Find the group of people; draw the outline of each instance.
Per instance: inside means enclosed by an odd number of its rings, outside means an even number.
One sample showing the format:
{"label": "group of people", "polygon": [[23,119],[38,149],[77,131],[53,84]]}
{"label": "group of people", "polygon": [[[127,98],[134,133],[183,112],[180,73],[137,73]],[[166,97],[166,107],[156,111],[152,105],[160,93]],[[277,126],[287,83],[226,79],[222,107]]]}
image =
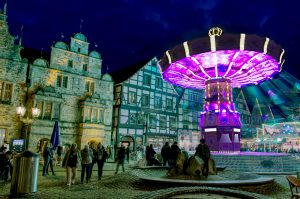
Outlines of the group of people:
{"label": "group of people", "polygon": [[[179,147],[177,142],[174,142],[170,147],[168,142],[167,141],[163,147],[162,146],[161,153],[163,163],[163,167],[164,166],[174,167],[175,166],[178,155],[181,151],[181,150]],[[194,155],[200,157],[203,161],[204,163],[202,172],[203,176],[207,177],[208,175],[208,164],[211,154],[210,155],[210,150],[207,144],[206,143],[205,139],[201,139],[200,142],[201,143],[197,146],[196,151]],[[150,159],[150,164],[148,164],[149,166],[153,165]],[[151,154],[155,153],[155,151],[153,150],[154,152],[151,152]]]}
{"label": "group of people", "polygon": [[[63,159],[62,157],[62,147],[59,146],[57,149],[57,157],[58,165],[60,165],[64,168],[66,168],[67,178],[67,185],[70,186],[75,183],[76,171],[79,164],[81,164],[81,183],[83,183],[85,178],[87,184],[91,178],[94,165],[97,164],[98,168],[98,180],[102,180],[101,179],[103,172],[103,167],[106,160],[110,155],[110,148],[106,149],[100,142],[96,146],[94,143],[86,144],[82,150],[77,149],[77,145],[75,143],[71,145],[69,150],[65,154]],[[53,175],[55,175],[53,168],[53,155],[54,151],[50,143],[49,147],[47,142],[43,152],[44,163],[43,170],[43,176],[48,175],[48,171],[49,165]]]}
{"label": "group of people", "polygon": [[161,165],[166,166],[172,166],[176,160],[178,153],[181,151],[179,147],[177,142],[174,142],[170,147],[169,142],[166,142],[164,146],[162,147],[161,152],[162,161],[163,163],[160,162],[156,156],[156,152],[153,148],[153,145],[151,144],[148,146],[146,146],[146,158],[147,166],[154,166],[152,165],[159,166]]}

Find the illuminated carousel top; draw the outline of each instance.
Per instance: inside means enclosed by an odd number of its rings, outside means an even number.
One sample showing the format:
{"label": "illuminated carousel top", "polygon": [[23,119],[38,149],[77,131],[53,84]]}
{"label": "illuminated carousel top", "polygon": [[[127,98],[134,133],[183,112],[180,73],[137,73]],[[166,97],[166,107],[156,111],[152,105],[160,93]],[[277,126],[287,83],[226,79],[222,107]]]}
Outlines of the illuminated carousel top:
{"label": "illuminated carousel top", "polygon": [[221,78],[230,79],[232,87],[239,87],[250,84],[257,84],[265,80],[270,78],[275,74],[281,71],[281,67],[284,62],[283,56],[285,51],[272,40],[254,35],[250,35],[242,34],[238,35],[234,34],[222,34],[221,28],[212,28],[209,32],[209,38],[205,37],[186,42],[173,48],[173,49],[166,51],[159,63],[165,80],[173,84],[186,88],[192,88],[201,89],[205,87],[205,82],[208,80]]}

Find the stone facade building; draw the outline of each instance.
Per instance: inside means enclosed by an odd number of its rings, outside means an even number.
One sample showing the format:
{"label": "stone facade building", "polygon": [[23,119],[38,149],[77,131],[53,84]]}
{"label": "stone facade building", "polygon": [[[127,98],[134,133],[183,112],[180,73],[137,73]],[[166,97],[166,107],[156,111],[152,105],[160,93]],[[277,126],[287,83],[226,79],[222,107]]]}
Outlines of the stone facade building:
{"label": "stone facade building", "polygon": [[3,12],[0,13],[0,146],[2,146],[4,142],[9,142],[11,138],[21,137],[20,133],[21,125],[20,120],[16,113],[16,107],[25,100],[26,96],[26,81],[27,65],[27,60],[21,58],[20,53],[22,47],[16,43],[15,38],[9,33],[8,28],[6,12],[6,3],[4,6]]}
{"label": "stone facade building", "polygon": [[70,46],[62,41],[56,42],[51,49],[50,62],[42,58],[36,59],[30,66],[29,78],[30,82],[30,98],[28,103],[37,107],[42,111],[39,117],[33,124],[30,133],[30,147],[33,148],[39,146],[43,146],[43,142],[50,139],[55,120],[58,120],[60,129],[62,145],[76,142],[81,148],[86,144],[90,142],[100,142],[106,145],[110,145],[111,135],[111,124],[113,101],[113,82],[111,76],[107,74],[101,75],[102,62],[101,55],[96,51],[89,51],[89,44],[86,37],[81,33],[77,33],[73,38],[72,36]]}
{"label": "stone facade building", "polygon": [[[61,145],[69,145],[76,142],[80,147],[90,142],[101,142],[105,145],[110,145],[111,141],[111,132],[113,101],[113,87],[114,83],[110,75],[107,74],[101,75],[102,63],[102,59],[100,54],[96,51],[90,51],[87,39],[82,33],[78,33],[71,37],[71,41],[69,45],[62,41],[56,42],[51,49],[50,61],[43,58],[35,59],[32,63],[28,63],[28,59],[21,57],[21,37],[18,41],[8,32],[8,25],[6,21],[6,2],[3,10],[0,14],[0,147],[5,142],[11,142],[11,140],[21,138],[29,140],[29,149],[33,151],[38,151],[42,150],[44,143],[50,140],[55,121],[58,121],[60,130],[61,140]],[[40,117],[32,120],[31,109],[37,106],[41,111]],[[26,110],[25,116],[19,117],[16,112],[16,107],[20,105],[25,106]],[[29,59],[35,56],[29,53]],[[28,116],[29,120],[25,120]]]}

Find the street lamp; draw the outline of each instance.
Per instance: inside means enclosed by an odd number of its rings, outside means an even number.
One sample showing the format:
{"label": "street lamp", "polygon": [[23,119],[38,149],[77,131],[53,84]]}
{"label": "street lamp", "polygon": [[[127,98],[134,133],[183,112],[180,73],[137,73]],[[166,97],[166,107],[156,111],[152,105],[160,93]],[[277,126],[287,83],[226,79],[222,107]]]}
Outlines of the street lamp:
{"label": "street lamp", "polygon": [[26,108],[23,106],[21,105],[16,107],[16,112],[20,119],[24,124],[26,128],[25,134],[26,144],[26,149],[28,148],[29,136],[27,135],[28,133],[28,126],[32,124],[35,118],[39,117],[41,110],[39,108],[35,107],[31,109],[31,116],[32,116],[31,118],[28,112],[27,113],[25,118]]}

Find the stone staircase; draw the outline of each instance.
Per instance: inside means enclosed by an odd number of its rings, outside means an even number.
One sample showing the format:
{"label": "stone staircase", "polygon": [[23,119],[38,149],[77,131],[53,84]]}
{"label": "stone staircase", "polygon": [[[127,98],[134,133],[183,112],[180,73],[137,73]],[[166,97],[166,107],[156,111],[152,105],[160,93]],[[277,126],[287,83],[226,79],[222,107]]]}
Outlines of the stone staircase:
{"label": "stone staircase", "polygon": [[212,154],[212,158],[215,160],[217,167],[225,167],[228,169],[245,172],[267,173],[288,172],[286,173],[300,171],[300,159],[293,156],[289,154],[279,155],[237,155],[239,154],[234,155]]}

